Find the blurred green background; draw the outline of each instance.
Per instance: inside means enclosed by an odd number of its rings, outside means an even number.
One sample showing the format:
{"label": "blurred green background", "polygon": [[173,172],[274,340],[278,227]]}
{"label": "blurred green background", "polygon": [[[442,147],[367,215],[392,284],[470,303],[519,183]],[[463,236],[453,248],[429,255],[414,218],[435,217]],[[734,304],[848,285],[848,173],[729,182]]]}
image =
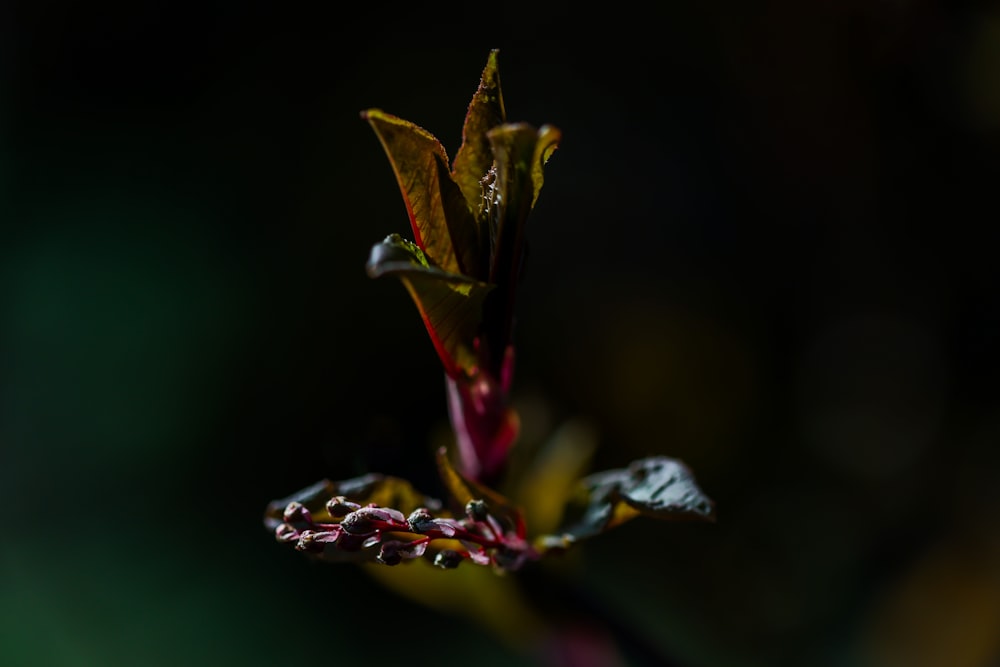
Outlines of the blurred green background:
{"label": "blurred green background", "polygon": [[[1000,182],[1000,8],[963,2],[701,3],[601,7],[497,4],[477,7],[238,3],[80,3],[54,0],[9,4],[0,30],[0,494],[7,518],[0,544],[0,664],[16,667],[339,664],[906,667],[1000,666],[1000,438],[997,193]],[[543,434],[571,416],[588,417],[601,434],[594,470],[621,466],[638,457],[662,453],[686,460],[719,509],[716,525],[636,521],[580,547],[567,562],[508,579],[537,611],[537,645],[513,646],[470,615],[443,612],[391,592],[357,568],[315,564],[275,542],[260,523],[265,504],[316,481],[379,471],[434,486],[428,442],[446,423],[440,367],[414,308],[398,282],[368,280],[363,269],[370,245],[409,226],[389,164],[359,110],[376,106],[422,125],[455,152],[466,108],[490,48],[498,48],[508,117],[563,130],[529,229],[530,256],[519,306],[517,395],[529,434]],[[554,647],[565,636],[588,662]]]}

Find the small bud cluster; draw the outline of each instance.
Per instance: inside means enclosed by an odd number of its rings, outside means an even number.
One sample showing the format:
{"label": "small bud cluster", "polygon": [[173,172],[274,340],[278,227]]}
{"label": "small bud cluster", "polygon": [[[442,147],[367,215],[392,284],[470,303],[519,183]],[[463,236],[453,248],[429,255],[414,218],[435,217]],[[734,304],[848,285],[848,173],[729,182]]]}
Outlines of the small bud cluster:
{"label": "small bud cluster", "polygon": [[353,554],[368,556],[374,553],[374,560],[390,567],[405,561],[427,556],[437,568],[454,569],[464,560],[506,571],[518,570],[527,562],[540,556],[526,540],[520,527],[507,531],[491,513],[483,500],[473,499],[466,504],[464,518],[437,517],[426,507],[417,508],[407,516],[395,509],[379,507],[374,503],[362,506],[342,496],[335,496],[326,502],[325,507],[333,522],[317,521],[302,502],[290,501],[273,531],[278,542],[295,544],[295,549],[325,558],[334,559]]}

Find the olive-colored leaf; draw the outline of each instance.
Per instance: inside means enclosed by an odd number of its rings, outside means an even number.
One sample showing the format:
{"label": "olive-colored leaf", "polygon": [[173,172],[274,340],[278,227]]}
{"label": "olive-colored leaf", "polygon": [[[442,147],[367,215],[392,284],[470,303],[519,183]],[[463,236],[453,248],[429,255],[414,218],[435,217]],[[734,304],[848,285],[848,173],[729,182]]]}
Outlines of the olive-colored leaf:
{"label": "olive-colored leaf", "polygon": [[430,264],[425,255],[416,245],[394,234],[372,248],[367,267],[368,274],[374,278],[389,274],[397,276],[407,289],[419,311],[436,350],[447,373],[454,378],[469,374],[478,362],[473,345],[482,321],[482,304],[492,286],[464,275],[447,272]]}
{"label": "olive-colored leaf", "polygon": [[377,109],[368,109],[361,114],[374,129],[389,159],[404,199],[416,243],[427,255],[432,264],[448,272],[477,275],[481,244],[476,220],[460,188],[451,177],[447,154],[440,142],[431,134],[417,125]]}
{"label": "olive-colored leaf", "polygon": [[440,447],[436,452],[436,461],[439,475],[456,508],[463,507],[468,503],[476,498],[471,487],[471,483],[458,472],[452,463],[445,447]]}
{"label": "olive-colored leaf", "polygon": [[506,121],[497,61],[498,50],[494,49],[490,52],[487,63],[482,73],[479,85],[468,108],[463,128],[462,143],[453,162],[452,176],[461,189],[472,211],[478,213],[483,201],[482,186],[481,181],[493,164],[493,154],[486,132]]}
{"label": "olive-colored leaf", "polygon": [[536,202],[544,182],[544,167],[557,148],[561,139],[561,132],[549,124],[537,129],[526,123],[509,123],[493,128],[487,134],[495,161],[497,180],[497,189],[506,196],[504,220],[500,221],[501,227],[510,221],[523,223]]}
{"label": "olive-colored leaf", "polygon": [[544,166],[558,147],[561,137],[561,132],[556,128],[550,125],[543,125],[538,132],[538,137],[531,165],[531,177],[533,192],[531,206],[535,205],[544,182]]}

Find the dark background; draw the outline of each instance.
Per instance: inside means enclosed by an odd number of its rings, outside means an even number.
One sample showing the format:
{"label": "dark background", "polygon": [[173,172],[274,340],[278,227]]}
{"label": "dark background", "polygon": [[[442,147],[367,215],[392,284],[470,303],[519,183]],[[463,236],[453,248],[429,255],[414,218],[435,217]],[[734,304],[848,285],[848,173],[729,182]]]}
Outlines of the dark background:
{"label": "dark background", "polygon": [[[114,666],[351,664],[540,665],[555,636],[570,637],[601,665],[908,667],[1000,666],[1000,425],[996,232],[1000,133],[1000,8],[959,2],[721,3],[467,6],[456,12],[425,3],[411,7],[240,3],[77,3],[55,0],[6,5],[0,32],[0,495],[8,517],[0,543],[0,664],[15,666]],[[446,423],[441,370],[414,308],[398,282],[368,280],[363,266],[372,243],[409,227],[389,164],[359,110],[377,106],[428,128],[454,155],[468,102],[490,49],[497,48],[509,120],[557,125],[564,132],[529,227],[530,259],[519,304],[517,396],[528,428],[539,434],[573,416],[589,418],[602,435],[593,469],[618,467],[637,457],[663,453],[687,461],[719,508],[717,524],[667,524],[641,519],[583,545],[567,562],[508,579],[538,609],[537,646],[513,646],[470,613],[446,613],[393,593],[355,567],[314,564],[273,540],[260,523],[265,503],[318,480],[378,471],[433,484],[428,442]],[[502,617],[513,612],[469,587],[465,594]]]}

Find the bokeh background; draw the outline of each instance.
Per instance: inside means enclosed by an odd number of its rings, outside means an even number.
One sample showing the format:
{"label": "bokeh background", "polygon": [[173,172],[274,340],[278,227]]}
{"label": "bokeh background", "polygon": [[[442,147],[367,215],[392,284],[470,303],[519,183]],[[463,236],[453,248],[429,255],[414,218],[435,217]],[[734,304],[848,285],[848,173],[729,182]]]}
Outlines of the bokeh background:
{"label": "bokeh background", "polygon": [[[1000,427],[997,221],[1000,145],[1000,8],[966,1],[687,3],[462,7],[273,3],[83,3],[51,0],[7,4],[0,26],[0,344],[0,664],[16,667],[262,666],[304,664],[568,665],[570,647],[596,665],[712,667],[995,667],[1000,664]],[[529,226],[530,257],[519,307],[517,396],[532,438],[582,416],[600,433],[595,471],[656,453],[687,461],[719,510],[715,525],[635,521],[580,547],[566,562],[505,580],[538,614],[527,617],[467,587],[477,613],[449,612],[390,591],[362,569],[315,564],[273,541],[260,522],[265,504],[318,480],[379,471],[434,486],[428,443],[446,426],[441,370],[412,304],[398,282],[368,280],[363,266],[372,243],[409,227],[388,162],[359,110],[376,106],[419,123],[455,152],[464,113],[490,48],[497,48],[509,118],[559,126],[564,135]],[[516,614],[536,628],[529,643],[515,644],[483,619]]]}

